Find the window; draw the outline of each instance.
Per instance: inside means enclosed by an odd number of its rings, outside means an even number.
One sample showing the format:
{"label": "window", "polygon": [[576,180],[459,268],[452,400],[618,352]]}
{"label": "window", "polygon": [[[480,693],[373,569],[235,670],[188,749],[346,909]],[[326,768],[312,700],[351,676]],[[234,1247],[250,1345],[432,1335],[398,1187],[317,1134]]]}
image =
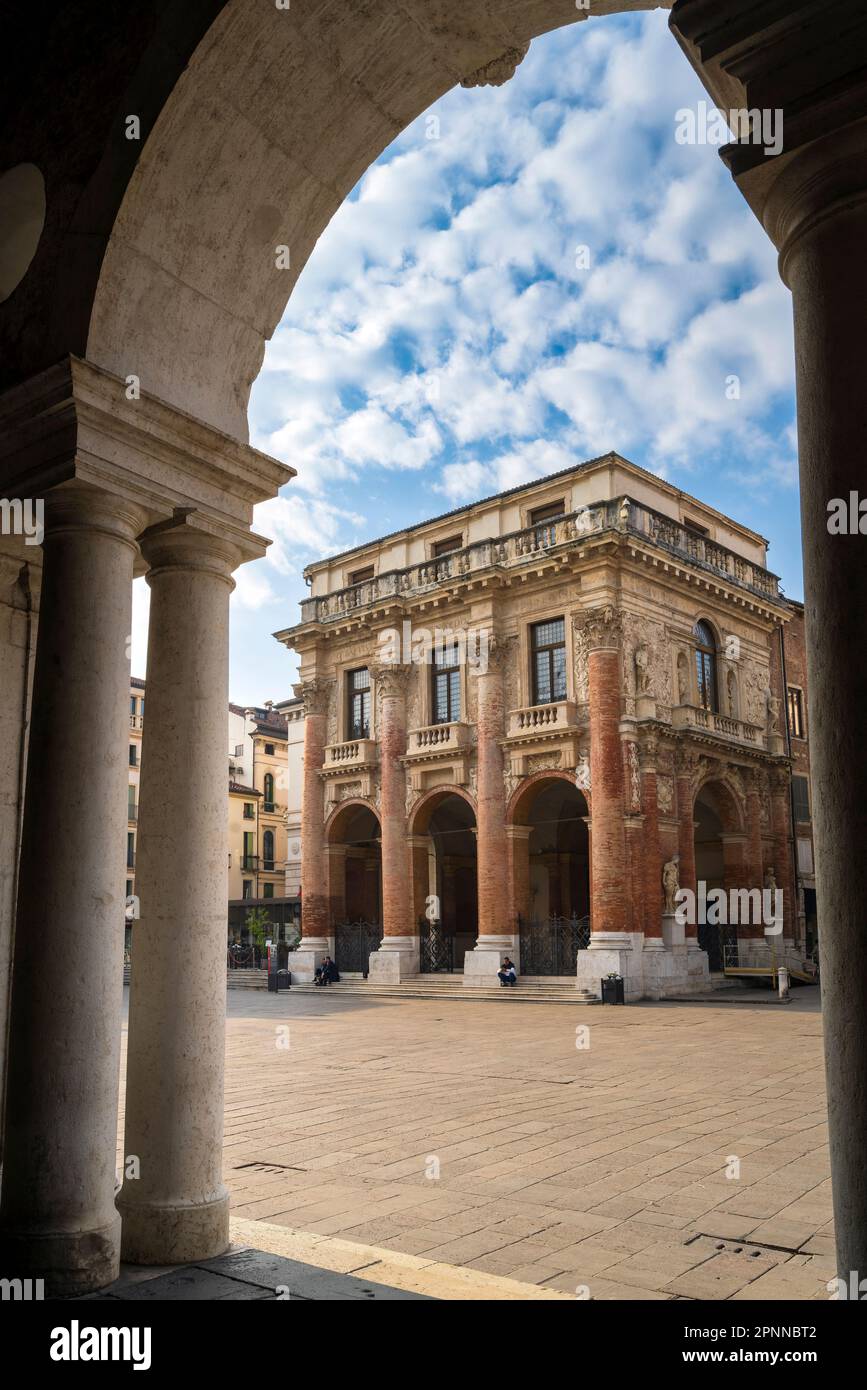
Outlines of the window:
{"label": "window", "polygon": [[347,672],[348,696],[348,723],[347,738],[352,739],[361,739],[370,737],[370,675],[367,667]]}
{"label": "window", "polygon": [[267,756],[275,756],[275,748],[274,744],[265,743],[264,748],[264,754]]}
{"label": "window", "polygon": [[372,564],[349,573],[349,584],[353,585],[371,580],[375,577],[374,567]]}
{"label": "window", "polygon": [[804,729],[802,695],[802,691],[795,687],[788,687],[787,694],[787,708],[789,732],[792,737],[804,738]]}
{"label": "window", "polygon": [[433,649],[432,694],[432,724],[442,724],[460,720],[460,677],[458,644],[446,645],[436,644]]}
{"label": "window", "polygon": [[128,898],[132,896],[133,892],[133,880],[128,879],[126,882],[126,892],[125,896]]}
{"label": "window", "polygon": [[128,788],[128,820],[133,821],[137,820],[136,785],[130,784]]}
{"label": "window", "polygon": [[566,698],[567,689],[566,678],[565,620],[561,618],[533,625],[531,631],[532,670],[533,678],[533,703],[537,705],[553,703]]}
{"label": "window", "polygon": [[263,898],[274,898],[274,884],[269,882],[263,885]]}
{"label": "window", "polygon": [[437,558],[449,554],[462,548],[462,543],[463,539],[461,535],[453,535],[453,536],[434,542],[432,550],[432,557]]}
{"label": "window", "polygon": [[707,710],[718,713],[716,670],[716,646],[714,634],[708,623],[700,620],[695,625],[693,633],[696,644],[695,655],[699,703]]}
{"label": "window", "polygon": [[244,746],[243,744],[235,744],[234,755],[237,759],[243,756]]}
{"label": "window", "polygon": [[135,867],[135,837],[134,832],[128,832],[127,839],[127,861],[126,866],[129,870]]}
{"label": "window", "polygon": [[129,745],[129,766],[133,767],[137,766],[137,746],[133,744],[134,745]]}
{"label": "window", "polygon": [[270,830],[266,830],[263,836],[263,869],[267,871],[273,871],[274,867],[274,832]]}
{"label": "window", "polygon": [[243,843],[244,841],[242,868],[250,870],[255,868],[255,860],[254,837],[252,830],[243,832]]}
{"label": "window", "polygon": [[130,715],[134,717],[136,714],[136,697],[131,695],[130,700]]}
{"label": "window", "polygon": [[242,880],[242,896],[244,899],[248,899],[252,897],[252,881],[248,880]]}
{"label": "window", "polygon": [[814,869],[812,844],[811,840],[805,837],[798,837],[797,842],[797,863],[799,873],[806,876],[812,876]]}
{"label": "window", "polygon": [[274,776],[270,773],[266,773],[264,779],[264,810],[267,812],[273,812],[275,808],[274,795]]}
{"label": "window", "polygon": [[793,813],[796,821],[805,822],[810,820],[809,787],[807,777],[796,776],[792,778],[792,793]]}
{"label": "window", "polygon": [[531,510],[529,514],[529,525],[536,525],[565,515],[565,502],[562,500],[556,502],[550,503]]}
{"label": "window", "polygon": [[254,804],[245,802],[243,810],[243,817],[246,819],[254,819],[255,813],[255,809]]}

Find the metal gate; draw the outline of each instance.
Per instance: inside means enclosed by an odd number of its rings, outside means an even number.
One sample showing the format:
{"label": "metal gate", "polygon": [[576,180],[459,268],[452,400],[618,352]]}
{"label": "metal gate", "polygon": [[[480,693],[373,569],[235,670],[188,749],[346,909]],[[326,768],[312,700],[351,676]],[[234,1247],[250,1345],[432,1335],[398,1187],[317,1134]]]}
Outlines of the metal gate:
{"label": "metal gate", "polygon": [[372,952],[378,950],[382,939],[382,930],[379,924],[359,920],[340,924],[335,927],[335,963],[339,973],[367,975],[369,970],[369,957]]}
{"label": "metal gate", "polygon": [[590,937],[590,916],[579,918],[573,914],[570,918],[552,917],[542,921],[525,921],[519,917],[520,945],[520,972],[522,976],[572,975],[576,973],[578,951],[588,948]]}
{"label": "metal gate", "polygon": [[454,936],[444,932],[440,922],[432,923],[423,918],[419,920],[420,942],[420,973],[451,973],[454,968]]}

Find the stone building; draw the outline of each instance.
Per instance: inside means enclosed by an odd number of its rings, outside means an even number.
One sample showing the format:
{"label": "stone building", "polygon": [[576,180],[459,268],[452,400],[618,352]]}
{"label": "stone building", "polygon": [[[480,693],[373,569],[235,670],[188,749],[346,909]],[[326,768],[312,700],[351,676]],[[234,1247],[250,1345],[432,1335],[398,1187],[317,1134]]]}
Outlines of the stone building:
{"label": "stone building", "polygon": [[[368,946],[371,977],[395,980],[442,968],[463,971],[465,986],[495,984],[501,955],[508,951],[525,976],[559,975],[595,989],[604,974],[621,973],[628,997],[658,997],[709,986],[723,966],[802,961],[791,839],[790,762],[784,724],[780,641],[793,611],[767,567],[763,537],[612,453],[312,565],[300,623],[277,636],[299,653],[306,712],[303,817],[303,939],[291,964],[306,979],[327,949],[356,967]],[[783,924],[751,918],[701,909],[712,889],[782,889]],[[664,912],[663,871],[671,883],[696,894],[695,908]]]}

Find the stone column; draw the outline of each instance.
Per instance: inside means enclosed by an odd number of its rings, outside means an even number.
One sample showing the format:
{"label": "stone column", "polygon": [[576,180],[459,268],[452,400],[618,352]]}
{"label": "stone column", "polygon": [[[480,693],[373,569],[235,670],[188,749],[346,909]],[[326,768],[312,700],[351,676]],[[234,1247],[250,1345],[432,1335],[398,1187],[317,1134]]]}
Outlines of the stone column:
{"label": "stone column", "polygon": [[506,799],[502,743],[505,731],[504,670],[516,647],[516,638],[492,633],[489,638],[486,670],[479,669],[475,675],[477,692],[477,845],[478,935],[475,948],[464,955],[464,987],[500,987],[497,975],[503,955],[514,953],[516,942],[506,897],[508,854],[506,834]]}
{"label": "stone column", "polygon": [[329,905],[329,936],[333,936],[337,925],[346,921],[347,909],[347,857],[348,847],[344,844],[333,844],[326,847],[327,874]]}
{"label": "stone column", "polygon": [[622,613],[609,606],[585,611],[575,624],[584,635],[588,657],[588,683],[590,734],[590,768],[592,785],[591,890],[591,937],[588,949],[578,953],[578,986],[586,984],[598,991],[601,977],[614,971],[625,976],[627,997],[638,998],[643,992],[643,933],[630,933],[627,921],[627,876],[623,758],[620,729],[621,715],[621,663]]}
{"label": "stone column", "polygon": [[794,0],[763,29],[764,7],[745,25],[742,0],[718,0],[712,26],[699,0],[677,0],[671,26],[706,87],[721,105],[750,109],[770,105],[786,109],[783,155],[768,159],[759,145],[736,145],[723,152],[740,189],[780,252],[780,273],[793,295],[805,591],[812,780],[821,793],[814,798],[814,830],[831,1155],[839,1276],[867,1271],[867,1176],[863,1141],[867,1128],[867,912],[867,750],[862,729],[867,672],[867,646],[859,639],[867,604],[864,502],[864,442],[867,431],[867,357],[863,349],[867,272],[867,106],[864,93],[865,46],[862,28],[833,29],[839,7],[825,3],[817,12],[827,23],[827,42],[816,43],[816,4]]}
{"label": "stone column", "polygon": [[309,983],[315,979],[315,970],[330,951],[329,932],[329,914],[323,783],[320,774],[323,767],[328,736],[328,709],[335,683],[333,679],[316,676],[298,683],[294,692],[304,700],[305,717],[301,821],[301,939],[296,950],[288,954],[288,966],[293,982]]}
{"label": "stone column", "polygon": [[156,1265],[211,1258],[228,1247],[228,1196],[222,1177],[227,851],[225,736],[228,695],[229,602],[241,553],[194,516],[152,527],[141,539],[151,593],[147,673],[147,715],[143,731],[136,883],[141,915],[135,926],[131,972],[124,1161],[138,1160],[138,1176],[126,1176],[117,1204],[123,1219],[123,1258],[131,1263]]}
{"label": "stone column", "polygon": [[147,519],[135,506],[86,486],[62,487],[47,497],[42,596],[37,638],[15,940],[5,1116],[6,1141],[0,1220],[1,1273],[14,1277],[45,1277],[50,1294],[84,1293],[112,1282],[119,1270],[120,1222],[114,1203],[122,991],[124,874],[127,823],[129,635],[136,537]]}
{"label": "stone column", "polygon": [[406,693],[412,666],[382,663],[372,669],[379,698],[377,730],[381,775],[380,809],[382,845],[382,917],[383,937],[379,950],[371,953],[369,979],[381,983],[395,983],[419,973],[419,929],[410,919],[412,911],[406,817],[407,781],[404,761],[407,746]]}

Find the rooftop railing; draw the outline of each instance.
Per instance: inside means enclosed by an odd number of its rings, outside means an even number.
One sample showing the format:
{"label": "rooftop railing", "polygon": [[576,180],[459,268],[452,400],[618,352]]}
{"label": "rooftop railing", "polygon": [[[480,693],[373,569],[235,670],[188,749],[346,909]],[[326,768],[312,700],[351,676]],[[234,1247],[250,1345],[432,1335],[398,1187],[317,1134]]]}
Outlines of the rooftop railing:
{"label": "rooftop railing", "polygon": [[671,518],[627,497],[596,503],[563,516],[499,537],[477,541],[454,552],[389,572],[319,597],[301,601],[301,622],[336,622],[386,599],[422,595],[456,583],[483,571],[518,568],[554,551],[565,552],[608,532],[629,536],[771,602],[782,602],[777,576]]}

